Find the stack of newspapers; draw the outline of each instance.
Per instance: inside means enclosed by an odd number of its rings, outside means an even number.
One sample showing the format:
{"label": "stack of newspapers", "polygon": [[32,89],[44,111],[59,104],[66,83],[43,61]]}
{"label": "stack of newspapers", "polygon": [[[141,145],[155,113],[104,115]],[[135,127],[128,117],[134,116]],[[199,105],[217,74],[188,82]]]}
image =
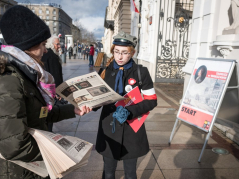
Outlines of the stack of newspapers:
{"label": "stack of newspapers", "polygon": [[[63,177],[69,173],[81,167],[86,165],[90,156],[93,144],[87,142],[81,139],[75,137],[69,136],[63,136],[59,134],[56,134],[40,130],[33,129],[29,129],[29,133],[34,137],[37,142],[38,146],[40,150],[44,161],[39,161],[28,163],[23,162],[19,161],[10,161],[25,168],[43,177],[47,177],[49,173],[51,179],[55,179]],[[4,158],[0,153],[0,158]]]}

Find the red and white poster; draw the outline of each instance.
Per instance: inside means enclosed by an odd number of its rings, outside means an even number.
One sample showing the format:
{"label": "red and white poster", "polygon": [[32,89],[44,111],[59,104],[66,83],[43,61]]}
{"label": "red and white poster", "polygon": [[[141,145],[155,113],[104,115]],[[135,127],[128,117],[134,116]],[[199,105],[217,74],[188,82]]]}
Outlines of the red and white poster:
{"label": "red and white poster", "polygon": [[178,117],[180,119],[198,127],[203,130],[208,132],[211,124],[212,124],[212,120],[218,106],[220,100],[222,96],[223,90],[225,88],[225,84],[228,78],[229,73],[233,63],[232,62],[207,60],[203,60],[197,59],[194,70],[186,92],[179,110]]}

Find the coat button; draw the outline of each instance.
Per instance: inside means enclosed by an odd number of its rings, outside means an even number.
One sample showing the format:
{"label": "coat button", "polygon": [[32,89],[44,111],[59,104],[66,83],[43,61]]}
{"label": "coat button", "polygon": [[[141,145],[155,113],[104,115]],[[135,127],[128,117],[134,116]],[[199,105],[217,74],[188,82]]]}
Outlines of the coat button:
{"label": "coat button", "polygon": [[115,72],[113,72],[112,71],[111,76],[115,76]]}
{"label": "coat button", "polygon": [[33,96],[34,96],[34,93],[31,92],[30,95]]}

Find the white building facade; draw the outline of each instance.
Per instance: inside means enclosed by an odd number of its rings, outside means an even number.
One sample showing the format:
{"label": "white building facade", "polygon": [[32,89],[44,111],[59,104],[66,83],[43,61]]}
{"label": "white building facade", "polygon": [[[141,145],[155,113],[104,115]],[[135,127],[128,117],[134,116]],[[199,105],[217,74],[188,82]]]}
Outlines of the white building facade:
{"label": "white building facade", "polygon": [[[130,0],[109,0],[109,4],[106,11],[105,22],[105,33],[102,42],[104,46],[104,52],[109,55],[110,51],[110,48],[112,44],[113,36],[117,34],[121,30],[137,37],[138,39],[138,44],[136,48],[136,53],[134,58],[136,58],[138,63],[147,67],[154,82],[176,82],[183,83],[184,79],[184,75],[181,68],[187,63],[190,40],[191,22],[194,0],[135,0],[136,7],[139,9],[140,13],[130,12]],[[181,22],[178,21],[181,16],[183,18]],[[113,29],[111,28],[113,24]]]}
{"label": "white building facade", "polygon": [[154,82],[170,82],[183,83],[184,79],[184,75],[182,71],[183,66],[187,63],[191,33],[191,21],[194,1],[190,0],[143,0],[135,0],[136,5],[140,11],[140,16],[138,13],[132,12],[131,17],[131,34],[136,36],[139,40],[138,46],[137,48],[138,52],[135,57],[138,59],[138,63],[148,67],[151,76]]}

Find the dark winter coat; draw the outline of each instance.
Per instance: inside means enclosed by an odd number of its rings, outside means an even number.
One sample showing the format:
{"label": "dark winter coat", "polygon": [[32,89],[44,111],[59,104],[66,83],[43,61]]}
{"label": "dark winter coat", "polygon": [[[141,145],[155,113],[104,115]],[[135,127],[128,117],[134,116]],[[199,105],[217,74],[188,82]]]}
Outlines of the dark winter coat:
{"label": "dark winter coat", "polygon": [[[116,119],[116,126],[115,133],[112,133],[112,125],[110,125],[113,120],[112,114],[115,112],[116,108],[114,104],[110,104],[103,107],[100,119],[96,144],[96,150],[101,154],[106,157],[111,158],[118,160],[130,159],[137,158],[144,155],[148,153],[149,149],[149,146],[144,123],[136,134],[126,121],[121,125]],[[127,120],[130,120],[142,115],[153,109],[157,104],[157,100],[145,100],[137,104],[126,107],[130,112],[130,115]],[[137,81],[132,87],[139,86],[138,82],[139,82],[137,71],[137,64],[133,63],[133,67],[127,70],[124,70],[124,74],[123,79],[124,86],[128,85],[128,81],[131,77]],[[105,81],[113,90],[115,84],[115,80],[118,70],[113,68],[113,62],[106,68]],[[146,67],[141,67],[141,76],[143,84],[141,89],[146,90],[153,88],[153,83],[149,73]],[[126,94],[126,91],[123,92]]]}
{"label": "dark winter coat", "polygon": [[85,49],[85,54],[89,54],[90,50],[89,46],[88,48],[87,46]]}
{"label": "dark winter coat", "polygon": [[90,50],[89,55],[94,56],[94,46],[91,46]]}
{"label": "dark winter coat", "polygon": [[[37,144],[33,137],[27,133],[27,128],[34,128],[42,130],[47,130],[46,122],[57,122],[69,118],[75,117],[74,110],[74,106],[70,105],[55,105],[46,118],[39,118],[41,108],[47,105],[36,85],[36,71],[17,59],[10,55],[1,51],[0,52],[0,62],[4,62],[0,70],[0,152],[3,156],[5,158],[9,160],[19,160],[24,162],[41,161],[42,157]],[[13,163],[0,159],[0,179],[41,179],[41,177]]]}
{"label": "dark winter coat", "polygon": [[69,47],[68,50],[69,53],[73,54],[73,48],[71,47]]}
{"label": "dark winter coat", "polygon": [[44,62],[44,67],[46,71],[50,73],[54,78],[56,86],[57,88],[62,82],[63,84],[62,64],[61,66],[60,60],[61,60],[59,56],[54,53],[52,49],[47,49],[48,51],[47,53],[43,55],[42,60],[43,64]]}

